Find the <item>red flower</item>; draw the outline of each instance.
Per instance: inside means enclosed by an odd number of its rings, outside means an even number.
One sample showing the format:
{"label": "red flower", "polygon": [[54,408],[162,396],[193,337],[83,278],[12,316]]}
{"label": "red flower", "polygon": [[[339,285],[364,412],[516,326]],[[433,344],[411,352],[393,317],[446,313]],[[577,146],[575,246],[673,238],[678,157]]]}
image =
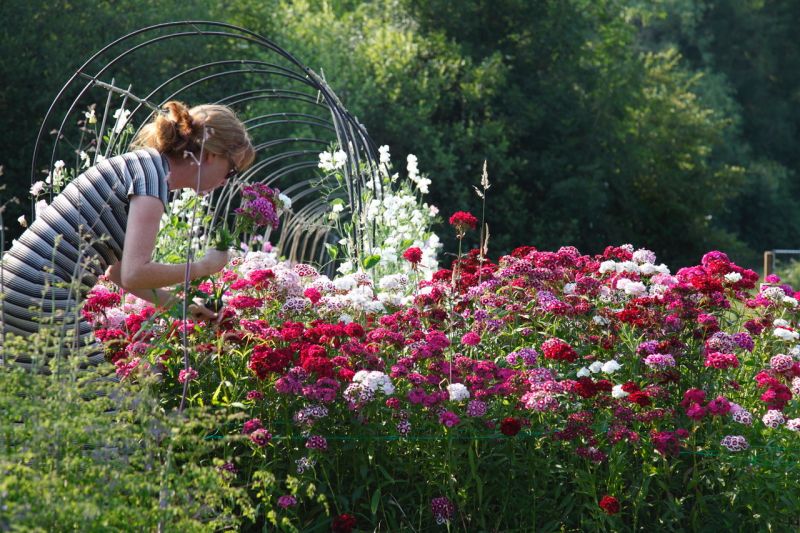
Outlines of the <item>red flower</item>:
{"label": "red flower", "polygon": [[345,513],[343,513],[334,518],[332,524],[332,531],[335,533],[350,533],[356,524],[356,518],[352,515]]}
{"label": "red flower", "polygon": [[542,344],[542,348],[543,354],[546,359],[559,360],[574,362],[577,358],[577,354],[571,346],[562,340],[553,338],[555,339],[549,339]]}
{"label": "red flower", "polygon": [[310,300],[315,304],[322,298],[322,293],[318,289],[314,288],[307,288],[304,292],[304,296]]}
{"label": "red flower", "polygon": [[475,229],[477,225],[477,218],[468,212],[458,211],[451,216],[448,223],[457,229],[458,235],[463,236],[467,229]]}
{"label": "red flower", "polygon": [[521,426],[521,422],[517,419],[512,417],[508,417],[503,419],[500,425],[500,431],[505,435],[510,436],[514,436],[520,432]]}
{"label": "red flower", "polygon": [[416,266],[421,261],[422,257],[422,250],[417,247],[410,247],[403,253],[402,257],[411,263]]}
{"label": "red flower", "polygon": [[344,328],[345,333],[349,336],[359,338],[364,336],[365,334],[364,328],[359,324],[355,322],[349,322]]}
{"label": "red flower", "polygon": [[614,496],[604,495],[601,499],[599,503],[600,508],[606,513],[610,515],[617,514],[620,510],[620,506],[619,501]]}

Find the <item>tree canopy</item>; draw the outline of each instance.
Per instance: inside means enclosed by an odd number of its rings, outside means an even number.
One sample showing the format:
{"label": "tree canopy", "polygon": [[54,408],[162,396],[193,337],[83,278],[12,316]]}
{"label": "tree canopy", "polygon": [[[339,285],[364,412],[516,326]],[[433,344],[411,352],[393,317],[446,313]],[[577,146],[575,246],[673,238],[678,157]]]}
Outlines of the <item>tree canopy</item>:
{"label": "tree canopy", "polygon": [[[742,263],[754,265],[763,249],[795,246],[800,226],[797,196],[800,72],[791,22],[800,17],[800,6],[791,3],[673,0],[655,3],[638,0],[581,0],[529,2],[524,0],[378,0],[363,2],[348,0],[233,0],[226,2],[94,2],[90,10],[65,1],[31,2],[9,0],[0,6],[4,19],[17,21],[2,28],[0,72],[7,82],[0,88],[0,107],[7,121],[0,144],[0,158],[11,193],[26,197],[33,140],[50,101],[71,72],[87,57],[112,39],[150,23],[184,19],[214,19],[242,25],[276,41],[324,77],[379,144],[389,144],[396,162],[413,152],[432,180],[431,199],[446,217],[456,210],[480,209],[472,186],[479,183],[483,160],[487,161],[492,186],[487,197],[487,220],[491,229],[490,256],[524,243],[548,249],[570,244],[588,252],[627,242],[654,250],[662,260],[676,266],[696,262],[705,250],[720,248]],[[161,78],[180,57],[178,52],[163,58],[164,70],[136,74]],[[454,239],[443,225],[439,232],[452,250]]]}

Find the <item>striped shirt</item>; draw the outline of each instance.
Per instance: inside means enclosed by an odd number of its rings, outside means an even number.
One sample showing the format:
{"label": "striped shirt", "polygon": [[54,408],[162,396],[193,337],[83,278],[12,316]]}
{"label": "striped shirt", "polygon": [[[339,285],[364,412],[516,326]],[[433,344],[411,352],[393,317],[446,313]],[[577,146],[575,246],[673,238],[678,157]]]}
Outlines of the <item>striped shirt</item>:
{"label": "striped shirt", "polygon": [[25,336],[35,333],[48,324],[59,327],[62,339],[69,336],[68,331],[74,331],[81,346],[91,342],[92,325],[79,316],[79,304],[109,266],[122,258],[130,197],[136,195],[157,197],[166,205],[168,201],[168,186],[166,179],[169,169],[167,158],[150,147],[109,158],[88,169],[70,182],[4,255],[0,272],[0,297],[2,301],[2,327],[5,332]]}

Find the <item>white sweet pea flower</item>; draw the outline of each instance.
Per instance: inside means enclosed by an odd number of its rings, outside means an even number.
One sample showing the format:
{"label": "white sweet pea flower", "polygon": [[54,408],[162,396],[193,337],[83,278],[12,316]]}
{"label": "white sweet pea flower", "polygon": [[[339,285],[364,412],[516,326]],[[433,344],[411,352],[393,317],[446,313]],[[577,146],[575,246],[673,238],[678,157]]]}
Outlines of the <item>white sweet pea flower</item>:
{"label": "white sweet pea flower", "polygon": [[35,198],[36,197],[42,192],[45,186],[45,182],[40,180],[36,182],[31,186],[30,191],[30,195]]}
{"label": "white sweet pea flower", "polygon": [[127,124],[131,112],[123,108],[119,108],[114,112],[113,116],[116,120],[113,131],[116,135],[122,132]]}
{"label": "white sweet pea flower", "polygon": [[41,215],[44,210],[48,207],[48,203],[44,200],[39,200],[35,205],[35,212],[37,217]]}
{"label": "white sweet pea flower", "polygon": [[617,361],[612,359],[608,361],[602,365],[602,371],[607,374],[611,374],[615,372],[621,368],[621,365]]}
{"label": "white sweet pea flower", "polygon": [[619,384],[615,385],[612,389],[612,397],[618,399],[625,398],[629,394],[622,389],[623,385]]}
{"label": "white sweet pea flower", "polygon": [[342,150],[337,150],[333,155],[333,164],[335,169],[339,169],[344,167],[347,161],[347,153]]}
{"label": "white sweet pea flower", "polygon": [[460,383],[454,383],[449,385],[448,385],[447,389],[449,394],[450,401],[460,401],[465,400],[470,398],[470,393],[466,386]]}
{"label": "white sweet pea flower", "polygon": [[391,161],[389,145],[383,145],[379,147],[379,155],[381,164],[389,164]]}

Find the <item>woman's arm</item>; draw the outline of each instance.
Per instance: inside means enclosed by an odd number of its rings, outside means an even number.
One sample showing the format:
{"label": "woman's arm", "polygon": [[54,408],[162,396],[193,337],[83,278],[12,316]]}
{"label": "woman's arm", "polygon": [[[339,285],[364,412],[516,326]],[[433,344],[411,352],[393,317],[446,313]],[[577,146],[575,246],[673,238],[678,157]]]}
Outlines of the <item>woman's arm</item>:
{"label": "woman's arm", "polygon": [[[175,302],[176,298],[167,290],[159,288],[160,289],[124,289],[128,292],[140,298],[152,303],[157,307],[164,308],[168,308]],[[111,282],[122,288],[121,275],[121,263],[117,262],[110,266],[106,271],[106,275]]]}
{"label": "woman's arm", "polygon": [[[137,195],[131,197],[123,253],[120,263],[119,281],[123,289],[133,292],[142,289],[157,289],[183,283],[186,271],[185,264],[164,264],[151,262],[159,225],[164,209],[160,200],[154,197]],[[228,261],[228,253],[209,249],[203,259],[190,265],[189,276],[191,280],[212,274],[222,269]]]}

